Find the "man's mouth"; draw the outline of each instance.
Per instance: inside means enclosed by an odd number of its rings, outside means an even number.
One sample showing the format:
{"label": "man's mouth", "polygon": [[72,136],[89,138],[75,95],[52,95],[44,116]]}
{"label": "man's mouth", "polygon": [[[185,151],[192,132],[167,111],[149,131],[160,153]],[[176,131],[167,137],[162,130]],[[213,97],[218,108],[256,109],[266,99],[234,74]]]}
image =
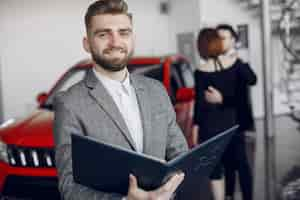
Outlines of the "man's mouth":
{"label": "man's mouth", "polygon": [[113,49],[109,49],[104,51],[104,53],[109,54],[117,53],[122,54],[126,53],[126,50],[125,50],[121,48],[115,48]]}

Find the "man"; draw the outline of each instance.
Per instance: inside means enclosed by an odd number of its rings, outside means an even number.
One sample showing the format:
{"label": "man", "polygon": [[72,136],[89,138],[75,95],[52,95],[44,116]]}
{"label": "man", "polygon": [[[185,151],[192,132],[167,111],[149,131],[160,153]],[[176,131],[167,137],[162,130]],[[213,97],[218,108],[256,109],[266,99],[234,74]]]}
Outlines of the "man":
{"label": "man", "polygon": [[238,99],[234,100],[237,112],[236,115],[238,124],[240,125],[239,130],[240,133],[233,137],[224,155],[225,179],[226,196],[228,200],[234,200],[235,179],[236,180],[235,172],[237,171],[239,175],[239,181],[241,188],[243,200],[252,200],[253,193],[253,181],[251,169],[249,165],[247,156],[246,152],[245,131],[253,131],[255,127],[250,95],[250,90],[249,86],[256,84],[257,79],[256,75],[249,65],[248,63],[244,63],[238,56],[238,54],[235,48],[238,37],[237,33],[234,31],[233,27],[227,24],[221,24],[217,26],[217,30],[219,35],[223,41],[223,47],[225,52],[223,56],[224,60],[227,58],[235,60],[234,66],[240,67],[240,74],[238,78],[243,81],[238,85],[237,92]]}
{"label": "man", "polygon": [[238,40],[238,35],[235,31],[231,25],[225,24],[221,24],[219,25],[218,25],[216,29],[217,29],[218,33],[221,38],[223,42],[223,47],[225,52],[224,55],[231,56],[238,56],[236,49],[236,43]]}
{"label": "man", "polygon": [[[126,199],[131,200],[141,200],[156,199],[165,200],[170,199],[176,189],[183,180],[184,176],[182,173],[174,175],[166,184],[153,191],[145,191],[138,187],[136,178],[130,174],[128,194],[125,198],[119,194],[96,191],[74,182],[72,170],[71,142],[70,135],[73,132],[84,134],[102,141],[113,144],[142,153],[168,160],[187,150],[187,145],[182,133],[176,122],[176,116],[169,98],[162,85],[157,81],[143,77],[129,74],[126,66],[133,53],[134,47],[132,17],[127,11],[127,4],[122,0],[99,0],[90,5],[85,16],[85,20],[87,36],[83,40],[84,49],[91,54],[96,67],[89,71],[84,79],[56,97],[54,105],[55,109],[54,134],[56,149],[56,164],[58,172],[60,192],[65,200],[89,199],[116,200]],[[94,155],[88,155],[97,157],[97,151]]]}

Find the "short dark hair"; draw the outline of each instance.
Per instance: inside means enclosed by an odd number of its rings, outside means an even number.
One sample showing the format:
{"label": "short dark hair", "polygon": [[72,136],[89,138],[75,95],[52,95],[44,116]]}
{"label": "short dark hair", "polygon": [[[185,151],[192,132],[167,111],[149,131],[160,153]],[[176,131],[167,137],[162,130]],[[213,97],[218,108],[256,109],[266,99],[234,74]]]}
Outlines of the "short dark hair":
{"label": "short dark hair", "polygon": [[89,28],[91,23],[92,17],[97,15],[104,14],[123,14],[127,15],[132,21],[132,14],[130,13],[128,13],[128,7],[127,3],[123,0],[99,0],[97,1],[96,1],[89,6],[85,15],[85,22],[86,30],[88,31]]}
{"label": "short dark hair", "polygon": [[236,41],[240,38],[239,37],[237,33],[234,29],[233,26],[232,26],[228,24],[219,24],[216,29],[219,30],[224,30],[229,31]]}
{"label": "short dark hair", "polygon": [[211,58],[215,58],[225,52],[224,51],[222,40],[218,34],[216,29],[210,28],[205,28],[201,30],[200,31],[198,35],[197,44],[199,54],[202,58],[206,59]]}

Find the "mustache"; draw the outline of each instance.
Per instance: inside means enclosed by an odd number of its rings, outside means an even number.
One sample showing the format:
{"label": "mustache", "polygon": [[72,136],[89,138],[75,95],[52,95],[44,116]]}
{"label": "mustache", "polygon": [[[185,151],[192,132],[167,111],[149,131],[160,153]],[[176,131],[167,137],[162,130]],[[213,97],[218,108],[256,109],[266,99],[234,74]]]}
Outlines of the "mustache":
{"label": "mustache", "polygon": [[120,53],[127,53],[127,50],[125,48],[119,47],[111,47],[113,48],[108,48],[103,51],[103,53],[110,53],[112,51],[117,50],[122,52]]}

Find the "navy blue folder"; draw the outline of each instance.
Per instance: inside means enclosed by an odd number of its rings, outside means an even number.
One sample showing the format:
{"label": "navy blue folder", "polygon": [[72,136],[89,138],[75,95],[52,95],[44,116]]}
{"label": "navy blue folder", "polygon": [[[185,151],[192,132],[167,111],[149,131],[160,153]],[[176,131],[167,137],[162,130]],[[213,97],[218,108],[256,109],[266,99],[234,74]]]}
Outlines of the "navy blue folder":
{"label": "navy blue folder", "polygon": [[231,138],[236,131],[239,125],[236,125],[201,144],[187,152],[180,155],[174,159],[167,162],[160,160],[156,158],[120,147],[104,143],[93,138],[76,134],[72,134],[72,156],[73,174],[75,182],[100,191],[112,193],[119,193],[125,195],[127,194],[129,182],[129,175],[130,173],[136,176],[138,180],[138,186],[146,190],[152,190],[157,188],[166,182],[171,175],[178,171],[185,172],[185,178],[183,182],[188,181],[192,181],[199,182],[199,180],[192,180],[201,177],[208,177],[219,160]]}

